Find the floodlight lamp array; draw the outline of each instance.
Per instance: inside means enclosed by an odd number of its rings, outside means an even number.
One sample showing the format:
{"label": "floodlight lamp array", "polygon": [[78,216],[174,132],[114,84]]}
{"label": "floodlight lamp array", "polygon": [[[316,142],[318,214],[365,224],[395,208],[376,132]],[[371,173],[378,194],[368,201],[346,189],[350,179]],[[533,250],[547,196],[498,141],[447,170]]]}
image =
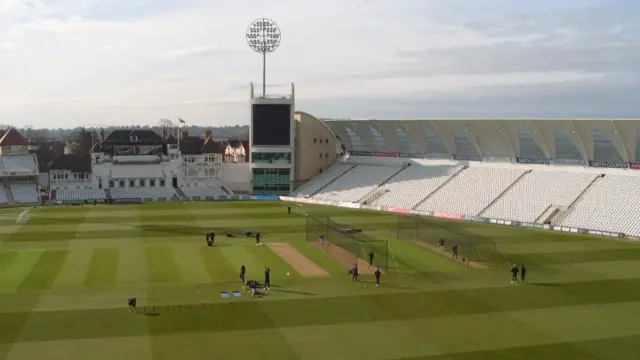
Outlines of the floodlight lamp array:
{"label": "floodlight lamp array", "polygon": [[280,30],[277,24],[271,20],[262,18],[264,19],[259,19],[252,22],[247,30],[246,35],[247,42],[251,49],[259,53],[267,53],[275,51],[280,44],[281,36]]}

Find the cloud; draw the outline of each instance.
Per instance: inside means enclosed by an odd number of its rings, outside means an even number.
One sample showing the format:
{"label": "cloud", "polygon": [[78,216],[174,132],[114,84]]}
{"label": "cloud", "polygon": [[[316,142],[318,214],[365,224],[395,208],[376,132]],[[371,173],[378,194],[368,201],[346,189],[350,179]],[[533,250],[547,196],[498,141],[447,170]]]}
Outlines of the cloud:
{"label": "cloud", "polygon": [[222,49],[217,45],[206,45],[200,46],[177,49],[164,52],[159,55],[160,58],[169,58],[167,59],[176,58],[186,57],[203,56],[209,56],[221,53],[226,50]]}
{"label": "cloud", "polygon": [[[240,3],[199,0],[55,0],[0,0],[0,117],[3,121],[37,125],[75,126],[83,122],[156,123],[157,119],[178,114],[193,123],[214,124],[248,123],[248,85],[252,80],[260,90],[262,60],[246,45],[245,32],[251,20],[266,16],[276,21],[282,30],[282,45],[267,57],[267,78],[270,93],[286,93],[290,82],[296,82],[297,107],[320,116],[420,117],[479,112],[509,115],[584,113],[578,106],[584,106],[594,113],[630,113],[640,82],[635,66],[640,59],[640,5],[630,1],[606,0],[516,2],[509,0],[376,0],[362,1],[326,0],[272,1],[250,0]],[[590,102],[578,101],[578,94]]]}

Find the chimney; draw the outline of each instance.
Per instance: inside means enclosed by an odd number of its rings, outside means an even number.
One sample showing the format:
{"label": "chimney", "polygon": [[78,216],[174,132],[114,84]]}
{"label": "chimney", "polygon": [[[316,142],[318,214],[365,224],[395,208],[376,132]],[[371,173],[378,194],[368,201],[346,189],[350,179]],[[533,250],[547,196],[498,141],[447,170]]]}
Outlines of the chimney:
{"label": "chimney", "polygon": [[212,130],[208,129],[205,132],[205,139],[211,138],[213,137]]}

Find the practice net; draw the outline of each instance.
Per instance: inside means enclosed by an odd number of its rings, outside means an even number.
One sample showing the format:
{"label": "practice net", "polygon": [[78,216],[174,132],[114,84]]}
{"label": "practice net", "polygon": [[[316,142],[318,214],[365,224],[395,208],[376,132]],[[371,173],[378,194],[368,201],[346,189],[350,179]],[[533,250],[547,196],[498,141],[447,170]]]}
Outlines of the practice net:
{"label": "practice net", "polygon": [[464,259],[468,267],[471,263],[479,264],[483,264],[481,267],[494,268],[510,266],[509,261],[493,239],[487,236],[476,233],[464,228],[460,223],[449,222],[435,219],[430,219],[418,216],[398,215],[397,220],[397,238],[408,241],[418,241],[424,244],[428,249],[438,249],[438,242],[442,239],[446,240],[445,251],[450,255],[452,246],[457,245],[459,259]]}
{"label": "practice net", "polygon": [[354,264],[360,259],[366,260],[370,251],[374,252],[374,264],[384,272],[388,272],[389,253],[387,241],[374,238],[363,233],[362,230],[349,225],[341,224],[334,221],[328,216],[309,216],[306,216],[306,240],[309,242],[318,242],[330,246],[337,246],[354,255]]}

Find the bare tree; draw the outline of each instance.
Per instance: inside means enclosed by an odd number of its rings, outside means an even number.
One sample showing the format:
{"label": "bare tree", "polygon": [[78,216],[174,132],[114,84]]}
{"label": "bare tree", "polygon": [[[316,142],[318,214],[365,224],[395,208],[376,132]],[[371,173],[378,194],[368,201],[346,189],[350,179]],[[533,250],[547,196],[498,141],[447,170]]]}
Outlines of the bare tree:
{"label": "bare tree", "polygon": [[159,124],[161,128],[173,128],[177,127],[177,126],[173,121],[169,119],[164,118],[159,120]]}
{"label": "bare tree", "polygon": [[165,138],[169,135],[172,135],[177,136],[177,126],[174,122],[169,119],[164,118],[159,120],[159,124],[163,138]]}

